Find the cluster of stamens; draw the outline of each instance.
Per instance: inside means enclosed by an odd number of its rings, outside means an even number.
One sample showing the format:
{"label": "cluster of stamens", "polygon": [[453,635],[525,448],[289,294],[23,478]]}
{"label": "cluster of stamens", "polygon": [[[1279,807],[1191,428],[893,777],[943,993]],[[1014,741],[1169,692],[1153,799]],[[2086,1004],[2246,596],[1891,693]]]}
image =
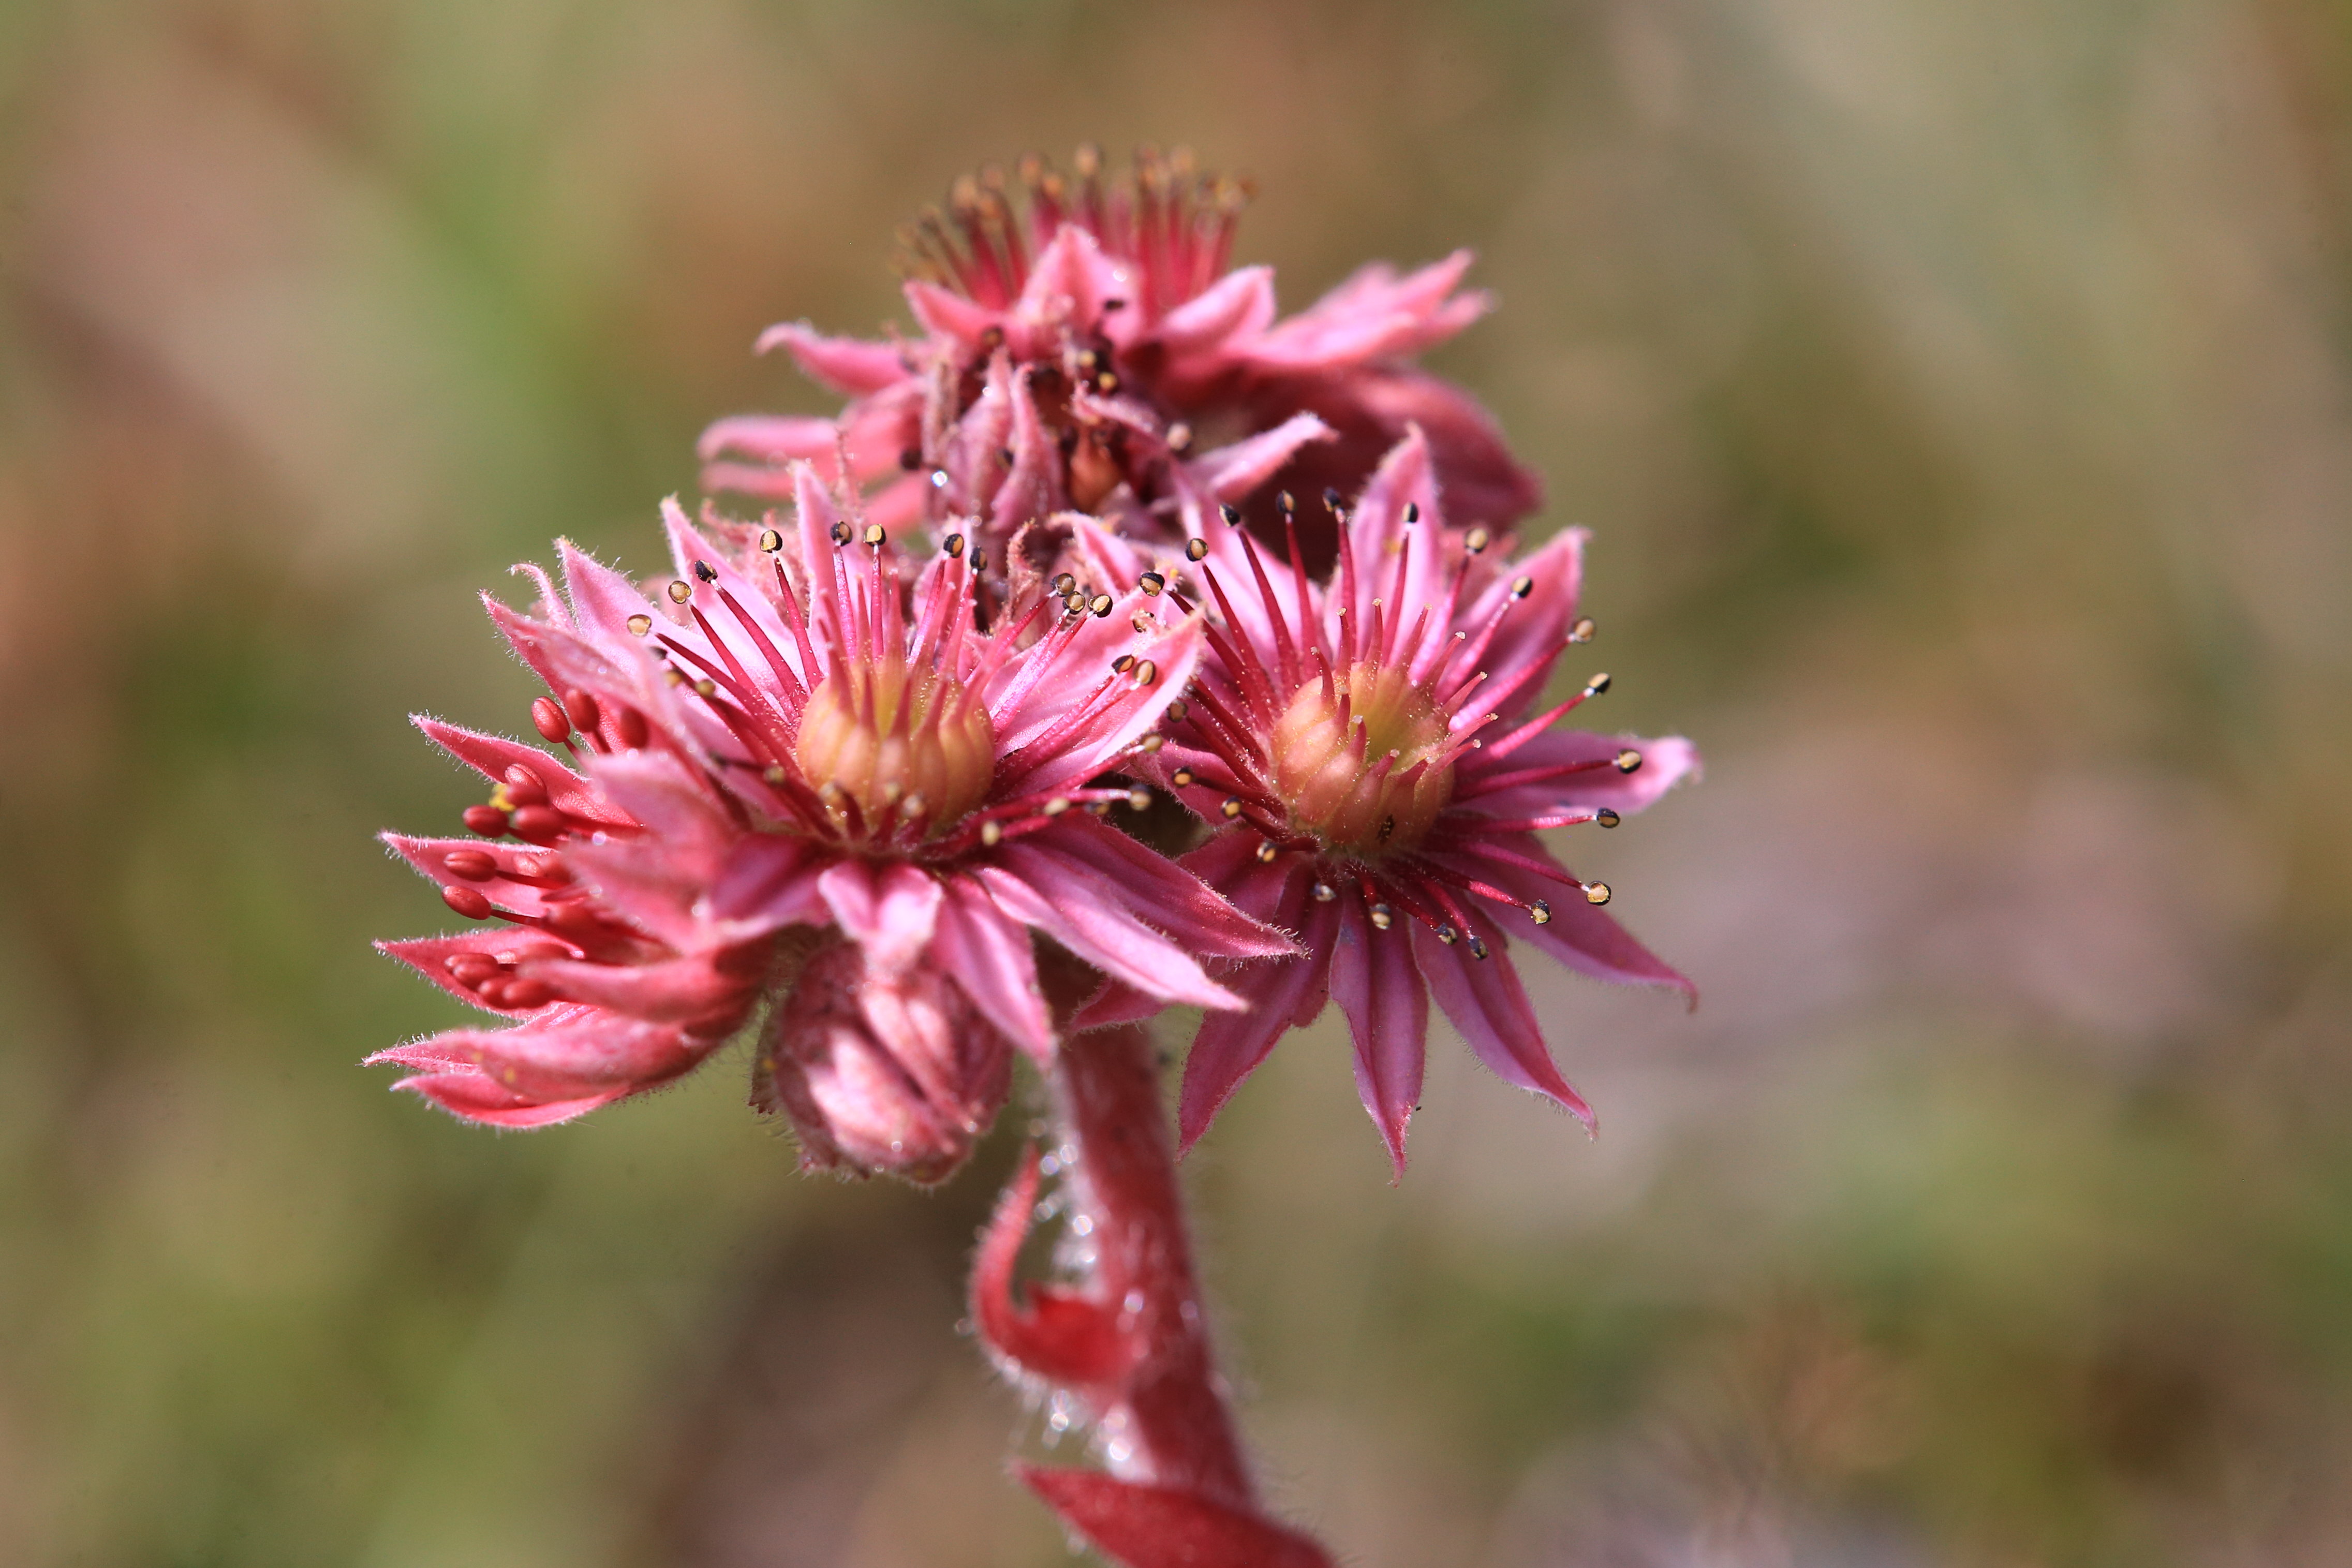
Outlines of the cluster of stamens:
{"label": "cluster of stamens", "polygon": [[1034,254],[1066,223],[1091,232],[1107,254],[1135,262],[1139,297],[1134,302],[1149,320],[1200,293],[1225,271],[1237,219],[1251,194],[1247,182],[1199,171],[1189,150],[1179,147],[1164,157],[1149,146],[1138,151],[1131,174],[1106,178],[1100,150],[1090,145],[1079,147],[1069,177],[1035,154],[1019,161],[1017,198],[1001,168],[992,165],[955,182],[945,210],[933,207],[899,232],[900,263],[904,271],[954,289],[982,305],[1002,310],[1021,294]]}

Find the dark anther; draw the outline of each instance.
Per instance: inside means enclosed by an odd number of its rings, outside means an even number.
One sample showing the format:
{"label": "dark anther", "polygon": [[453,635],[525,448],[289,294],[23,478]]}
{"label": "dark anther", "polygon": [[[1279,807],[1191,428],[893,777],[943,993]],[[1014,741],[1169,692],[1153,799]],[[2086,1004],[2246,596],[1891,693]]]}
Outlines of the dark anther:
{"label": "dark anther", "polygon": [[1199,538],[1189,540],[1185,547],[1185,553],[1188,560],[1197,562],[1203,560],[1208,552],[1208,546],[1206,541]]}
{"label": "dark anther", "polygon": [[964,536],[960,532],[949,534],[943,542],[944,552],[952,559],[962,556],[965,543]]}
{"label": "dark anther", "polygon": [[1242,521],[1242,515],[1237,507],[1230,504],[1223,504],[1220,509],[1221,517],[1230,526],[1239,526]]}
{"label": "dark anther", "polygon": [[771,528],[762,531],[759,538],[759,547],[763,552],[773,553],[780,552],[783,542],[782,536],[779,531]]}
{"label": "dark anther", "polygon": [[845,546],[851,542],[855,535],[851,525],[845,521],[835,521],[830,531],[830,535],[836,545]]}
{"label": "dark anther", "polygon": [[698,560],[693,564],[694,574],[701,581],[707,584],[718,581],[718,574],[715,569],[705,561]]}
{"label": "dark anther", "polygon": [[1139,580],[1139,586],[1147,596],[1157,596],[1164,590],[1166,579],[1163,575],[1156,572],[1146,572]]}

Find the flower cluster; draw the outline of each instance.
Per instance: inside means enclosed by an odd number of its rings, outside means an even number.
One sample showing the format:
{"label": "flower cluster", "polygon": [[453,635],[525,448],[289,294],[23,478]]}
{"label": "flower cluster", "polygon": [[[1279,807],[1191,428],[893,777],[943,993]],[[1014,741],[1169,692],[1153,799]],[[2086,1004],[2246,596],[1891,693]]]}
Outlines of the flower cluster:
{"label": "flower cluster", "polygon": [[[1508,531],[1538,495],[1472,399],[1407,363],[1483,312],[1460,255],[1408,275],[1369,268],[1299,316],[1277,321],[1269,270],[1227,266],[1242,187],[1147,154],[1121,183],[1083,153],[1072,177],[1026,163],[1017,198],[997,174],[970,181],[904,237],[916,337],[875,344],[781,325],[761,337],[850,400],[837,419],[737,416],[705,436],[706,486],[772,504],[753,521],[665,508],[675,577],[640,585],[563,543],[528,614],[489,600],[489,614],[547,689],[531,717],[549,750],[419,720],[428,734],[488,782],[461,838],[387,837],[472,929],[385,949],[500,1021],[386,1050],[409,1088],[464,1118],[509,1127],[549,1124],[672,1080],[756,1022],[754,1102],[793,1122],[807,1165],[936,1181],[957,1166],[1007,1099],[1013,1052],[1048,1066],[1068,1032],[1139,1021],[1175,1003],[1205,1012],[1185,1067],[1179,1130],[1188,1146],[1284,1033],[1337,1000],[1353,1034],[1359,1090],[1401,1173],[1433,1000],[1495,1073],[1591,1120],[1551,1058],[1510,955],[1515,941],[1602,979],[1687,986],[1601,910],[1610,890],[1564,869],[1539,834],[1637,812],[1696,767],[1690,746],[1559,727],[1609,677],[1541,705],[1561,654],[1591,636],[1577,607],[1582,536],[1568,531],[1514,563]],[[1195,847],[1168,846],[1169,812],[1134,817],[1165,794],[1190,810]]]}

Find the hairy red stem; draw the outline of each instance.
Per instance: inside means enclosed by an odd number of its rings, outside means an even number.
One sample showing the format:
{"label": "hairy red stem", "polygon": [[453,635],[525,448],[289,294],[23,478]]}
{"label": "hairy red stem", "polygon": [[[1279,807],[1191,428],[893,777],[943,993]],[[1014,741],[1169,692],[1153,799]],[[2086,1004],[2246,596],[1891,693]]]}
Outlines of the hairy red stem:
{"label": "hairy red stem", "polygon": [[1098,1417],[1114,1472],[1122,1478],[1183,1489],[1246,1510],[1257,1503],[1210,1344],[1182,1211],[1174,1152],[1160,1097],[1156,1050],[1145,1027],[1130,1025],[1071,1036],[1063,1043],[1053,1076],[1058,1116],[1077,1157],[1071,1179],[1074,1215],[1089,1220],[1096,1254],[1087,1293],[1125,1318],[1142,1349],[1118,1404]]}

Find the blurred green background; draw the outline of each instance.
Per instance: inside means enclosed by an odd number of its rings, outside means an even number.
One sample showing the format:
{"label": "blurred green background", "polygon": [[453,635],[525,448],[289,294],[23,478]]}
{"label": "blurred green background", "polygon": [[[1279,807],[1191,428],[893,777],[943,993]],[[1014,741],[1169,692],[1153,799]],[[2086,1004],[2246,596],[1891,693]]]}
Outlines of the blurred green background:
{"label": "blurred green background", "polygon": [[1060,1534],[1000,1471],[1039,1426],[954,1333],[962,1259],[1024,1113],[942,1194],[798,1179],[789,1144],[747,1112],[740,1049],[675,1091],[538,1135],[491,1135],[390,1096],[356,1058],[457,1014],[366,946],[446,919],[370,834],[448,826],[474,793],[404,725],[411,709],[516,731],[530,690],[471,598],[561,531],[633,569],[656,567],[655,500],[692,485],[691,438],[719,413],[824,404],[749,342],[777,318],[866,332],[894,314],[890,229],[971,165],[1034,149],[1182,142],[1261,186],[1241,239],[1297,307],[1370,255],[1417,263],[1468,243],[1503,307],[1434,362],[1486,395],[1552,493],[1541,526],[1584,523],[1612,721],[1697,737],[1709,777],[1575,858],[1706,994],[1698,1012],[1544,974],[1537,993],[1560,1057],[1603,1118],[1593,1143],[1438,1040],[1409,1179],[1392,1188],[1329,1029],[1292,1037],[1190,1163],[1223,1321],[1275,1498],[1365,1568],[2346,1563],[2352,1552],[2352,9],[2313,0],[1503,0],[1455,5],[517,0],[16,0],[0,18],[0,1562],[110,1568],[1005,1568],[1067,1561]]}

